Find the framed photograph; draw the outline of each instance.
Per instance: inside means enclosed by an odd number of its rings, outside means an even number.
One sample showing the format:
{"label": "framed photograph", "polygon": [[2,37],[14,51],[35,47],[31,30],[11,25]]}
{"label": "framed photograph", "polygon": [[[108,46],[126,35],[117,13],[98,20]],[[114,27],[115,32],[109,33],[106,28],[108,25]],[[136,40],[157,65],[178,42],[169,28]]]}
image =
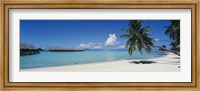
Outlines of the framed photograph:
{"label": "framed photograph", "polygon": [[2,1],[2,26],[1,30],[3,38],[1,42],[2,55],[1,59],[2,75],[1,81],[2,83],[2,89],[16,89],[21,88],[25,90],[29,88],[33,88],[33,90],[38,90],[34,87],[40,87],[43,89],[58,89],[63,88],[63,90],[89,90],[93,89],[102,90],[129,90],[127,89],[138,90],[153,89],[157,91],[162,89],[175,90],[199,90],[199,67],[200,63],[198,60],[198,43],[199,5],[197,1],[186,2],[182,1],[172,2],[137,2],[133,1],[129,2],[112,1],[104,2],[92,2],[88,1],[80,2],[34,2],[36,1],[22,2]]}

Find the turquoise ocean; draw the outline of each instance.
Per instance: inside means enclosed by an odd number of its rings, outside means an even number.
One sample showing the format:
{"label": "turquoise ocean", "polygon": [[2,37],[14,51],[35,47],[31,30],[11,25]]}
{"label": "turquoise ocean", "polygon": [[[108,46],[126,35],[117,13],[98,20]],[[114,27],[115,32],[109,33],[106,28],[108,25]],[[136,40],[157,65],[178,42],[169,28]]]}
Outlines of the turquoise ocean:
{"label": "turquoise ocean", "polygon": [[158,50],[154,50],[149,54],[145,52],[144,51],[142,56],[138,51],[135,51],[132,56],[129,55],[127,50],[84,50],[86,51],[78,52],[53,52],[43,51],[38,54],[32,55],[20,56],[20,69],[36,68],[45,67],[61,66],[68,65],[73,65],[91,63],[103,62],[116,61],[132,59],[142,59],[158,57],[165,55],[165,53]]}

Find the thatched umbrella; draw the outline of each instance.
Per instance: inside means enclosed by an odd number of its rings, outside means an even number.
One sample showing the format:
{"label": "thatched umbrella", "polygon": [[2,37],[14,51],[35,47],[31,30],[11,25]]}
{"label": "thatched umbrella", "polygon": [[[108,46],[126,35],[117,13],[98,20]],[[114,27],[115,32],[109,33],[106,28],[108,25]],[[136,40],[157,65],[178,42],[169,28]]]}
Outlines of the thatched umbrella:
{"label": "thatched umbrella", "polygon": [[20,44],[20,49],[37,49],[33,44],[21,43]]}

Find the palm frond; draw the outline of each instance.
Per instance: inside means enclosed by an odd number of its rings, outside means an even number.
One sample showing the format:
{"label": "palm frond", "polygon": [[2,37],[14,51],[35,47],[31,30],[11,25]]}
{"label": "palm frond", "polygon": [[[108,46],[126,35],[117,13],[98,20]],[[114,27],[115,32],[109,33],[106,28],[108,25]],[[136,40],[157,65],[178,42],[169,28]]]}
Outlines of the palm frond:
{"label": "palm frond", "polygon": [[147,26],[143,28],[139,31],[141,35],[142,34],[146,33],[149,34],[147,33],[151,30],[151,26]]}
{"label": "palm frond", "polygon": [[125,48],[128,48],[131,43],[132,42],[134,42],[132,40],[134,39],[130,38],[129,38],[125,45]]}
{"label": "palm frond", "polygon": [[123,31],[127,33],[128,34],[123,34],[119,37],[123,38],[127,38],[128,39],[125,45],[125,47],[129,49],[129,51],[128,51],[131,56],[136,49],[136,46],[137,48],[141,55],[142,55],[142,49],[143,49],[147,50],[145,51],[149,53],[151,52],[151,46],[154,45],[155,40],[153,38],[149,37],[149,31],[151,30],[151,26],[144,26],[142,29],[142,25],[144,21],[142,20],[131,20],[130,22],[130,26],[127,28],[123,30]]}
{"label": "palm frond", "polygon": [[135,43],[133,42],[131,42],[129,49],[129,53],[132,57],[132,55],[135,49]]}
{"label": "palm frond", "polygon": [[129,34],[123,34],[119,37],[122,38],[130,38],[132,36]]}

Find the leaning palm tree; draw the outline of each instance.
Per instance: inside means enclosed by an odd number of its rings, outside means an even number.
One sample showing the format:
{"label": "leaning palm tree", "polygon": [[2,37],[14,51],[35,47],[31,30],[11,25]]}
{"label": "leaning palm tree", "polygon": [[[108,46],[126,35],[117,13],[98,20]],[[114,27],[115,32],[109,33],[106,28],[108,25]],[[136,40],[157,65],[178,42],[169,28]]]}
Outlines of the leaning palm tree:
{"label": "leaning palm tree", "polygon": [[141,54],[142,54],[142,49],[145,49],[147,53],[150,53],[153,46],[154,47],[160,49],[164,51],[166,51],[171,52],[175,54],[180,55],[180,53],[176,51],[164,48],[165,47],[157,46],[154,44],[155,42],[154,38],[151,38],[149,35],[149,31],[151,30],[151,26],[146,26],[142,27],[142,25],[144,21],[142,20],[131,20],[130,23],[129,27],[123,30],[127,34],[123,34],[119,37],[123,38],[127,38],[128,39],[125,45],[125,47],[129,49],[129,53],[131,56],[136,49],[136,47]]}
{"label": "leaning palm tree", "polygon": [[180,46],[180,20],[170,20],[171,24],[168,26],[163,27],[166,28],[165,33],[165,34],[169,36],[169,37],[172,41],[170,45],[173,47],[171,49],[175,51],[180,51],[180,47],[177,46]]}
{"label": "leaning palm tree", "polygon": [[131,20],[130,22],[130,26],[126,29],[122,30],[127,33],[120,36],[122,38],[126,38],[128,39],[125,45],[125,47],[129,49],[129,53],[131,56],[136,49],[136,47],[141,54],[142,54],[142,49],[145,49],[147,53],[150,53],[152,48],[151,48],[155,41],[154,40],[154,39],[149,36],[149,31],[151,30],[151,26],[148,26],[142,27],[142,25],[144,21],[142,20]]}

